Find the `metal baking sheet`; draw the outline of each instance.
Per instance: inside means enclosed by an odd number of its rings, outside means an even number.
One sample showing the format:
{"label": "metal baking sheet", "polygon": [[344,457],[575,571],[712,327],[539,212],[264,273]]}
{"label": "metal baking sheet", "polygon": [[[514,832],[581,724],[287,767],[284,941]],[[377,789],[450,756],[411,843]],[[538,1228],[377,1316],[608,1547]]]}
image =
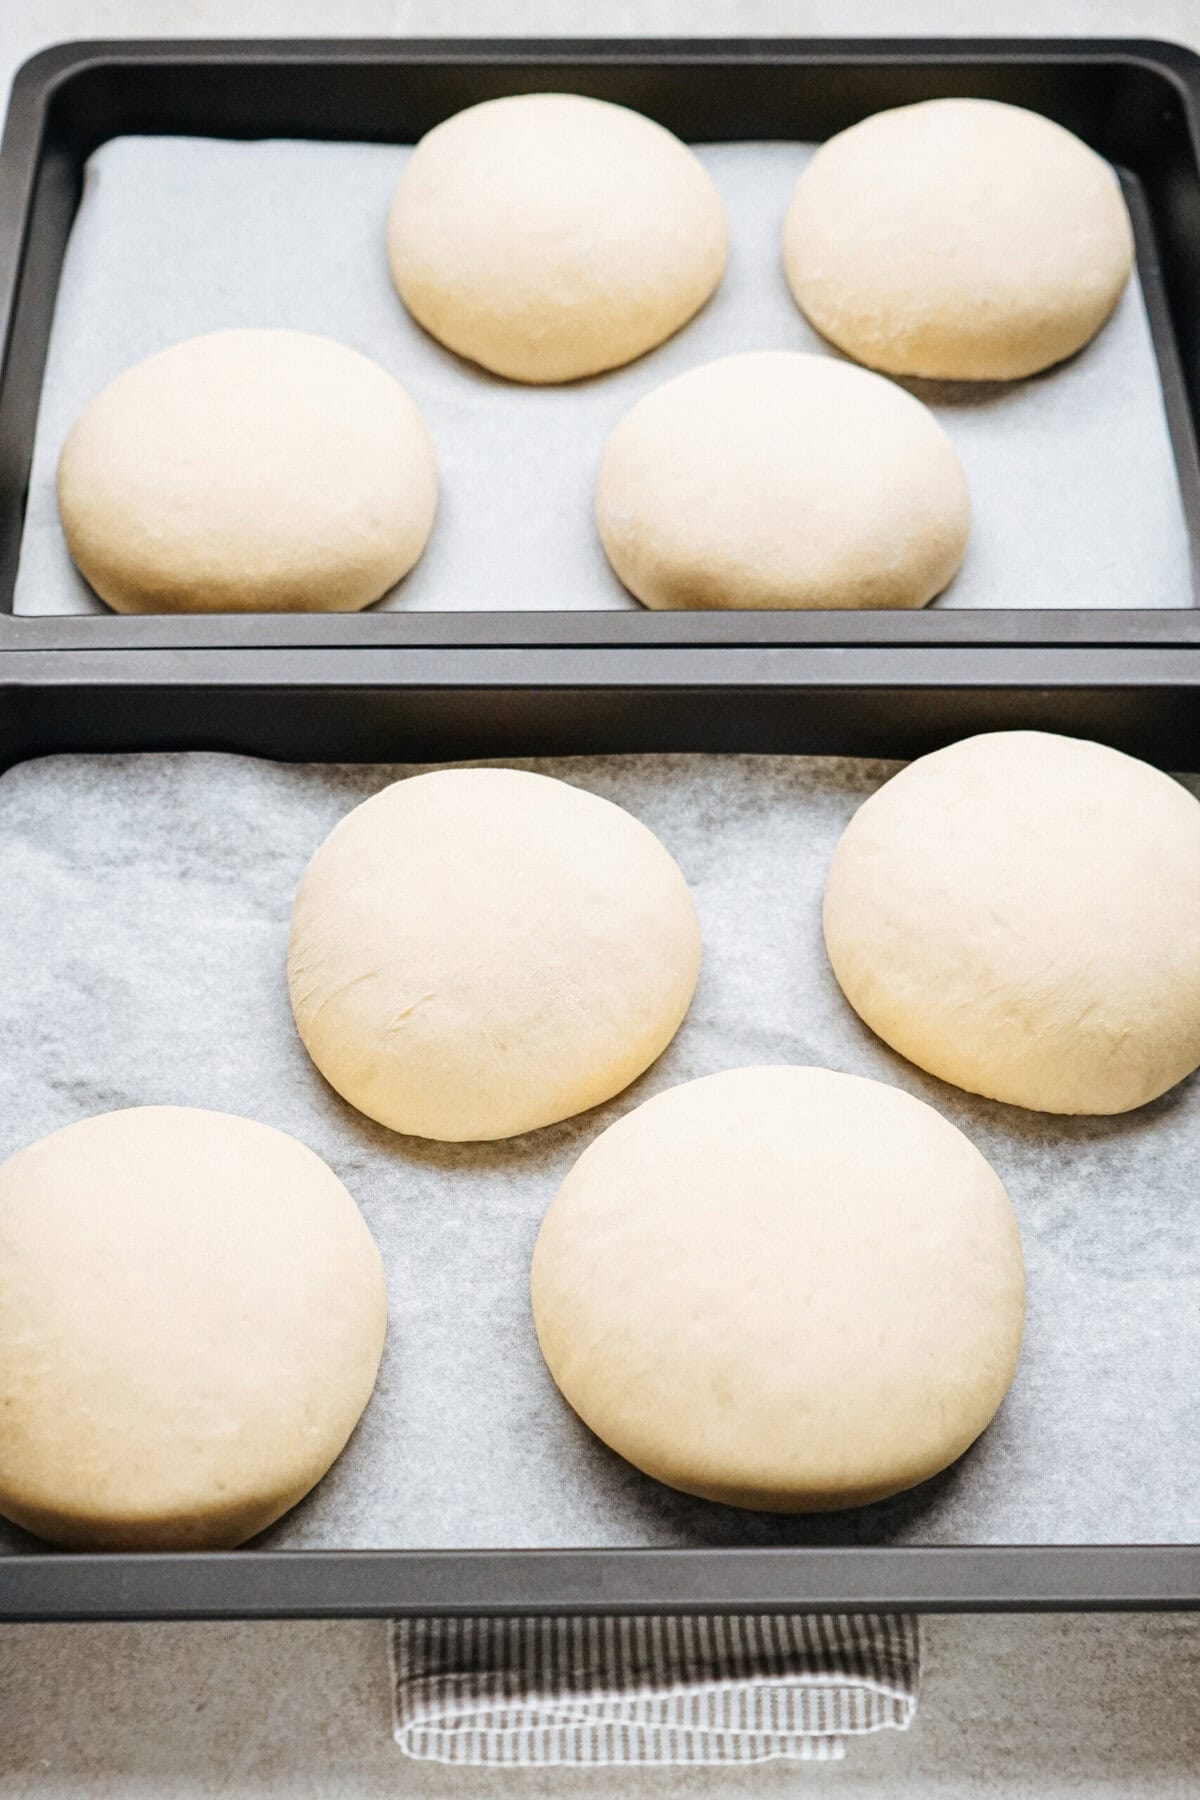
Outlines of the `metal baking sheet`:
{"label": "metal baking sheet", "polygon": [[[639,397],[681,371],[737,351],[784,348],[835,355],[796,309],[782,274],[779,237],[791,190],[815,145],[758,141],[696,145],[724,198],[732,236],[728,271],[714,299],[670,342],[621,371],[548,389],[502,381],[444,350],[415,324],[394,294],[383,247],[388,198],[410,150],[383,144],[128,137],[108,141],[90,159],[57,294],[13,608],[21,616],[108,611],[72,567],[59,524],[54,483],[58,454],[71,423],[90,398],[123,369],[177,340],[226,327],[273,326],[323,333],[367,353],[402,380],[421,406],[435,439],[441,474],[441,504],[430,545],[415,571],[380,603],[380,611],[641,610],[609,569],[592,521],[592,493],[600,451],[612,426]],[[1014,383],[904,383],[934,410],[962,457],[972,495],[973,525],[965,563],[936,608],[1182,608],[1192,605],[1188,539],[1158,364],[1137,274],[1109,323],[1085,351],[1042,376]]]}
{"label": "metal baking sheet", "polygon": [[[258,1542],[261,1549],[778,1548],[801,1546],[1183,1545],[1200,1537],[1194,1449],[1200,1425],[1199,1215],[1193,1190],[1200,1151],[1200,1083],[1194,1078],[1142,1111],[1116,1119],[1055,1119],[977,1099],[927,1077],[875,1040],[840,997],[820,944],[819,903],[827,861],[846,819],[898,764],[853,759],[739,755],[613,756],[522,762],[613,798],[645,821],[677,856],[697,898],[706,949],[697,999],[674,1044],[640,1082],[606,1106],[547,1130],[491,1146],[438,1145],[393,1135],[356,1114],[314,1072],[292,1028],[282,970],[292,892],[310,853],[348,808],[413,766],[293,765],[211,754],[51,757],[13,767],[0,780],[0,883],[8,899],[0,1027],[11,1052],[0,1066],[0,1154],[96,1110],[168,1101],[243,1112],[294,1133],[329,1160],[362,1206],[388,1265],[392,1324],[377,1392],[345,1455],[311,1497]],[[637,1473],[594,1439],[561,1402],[541,1365],[530,1321],[525,1274],[539,1218],[571,1162],[606,1124],[658,1089],[726,1066],[809,1061],[894,1082],[930,1102],[974,1139],[1005,1180],[1020,1219],[1029,1277],[1027,1332],[1016,1382],[993,1427],[953,1469],[906,1495],[866,1509],[807,1519],[760,1515],[685,1498]],[[24,1555],[35,1541],[5,1526],[0,1549]]]}

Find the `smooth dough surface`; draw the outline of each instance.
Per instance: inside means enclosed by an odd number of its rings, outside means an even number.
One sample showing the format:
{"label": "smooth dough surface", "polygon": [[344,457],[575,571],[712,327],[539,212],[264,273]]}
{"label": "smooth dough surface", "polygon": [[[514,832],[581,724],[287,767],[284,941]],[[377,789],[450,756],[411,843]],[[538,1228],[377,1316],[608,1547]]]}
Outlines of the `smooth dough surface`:
{"label": "smooth dough surface", "polygon": [[1182,786],[1148,765],[1095,742],[1019,730],[975,736],[918,759],[862,804],[837,845],[824,890],[824,932],[833,971],[854,1011],[890,1046],[930,1073],[972,1092],[1040,1111],[1067,1114],[1112,1114],[1134,1109],[1168,1090],[1200,1064],[1200,805]]}
{"label": "smooth dough surface", "polygon": [[692,999],[701,955],[698,920],[683,874],[656,836],[623,809],[583,789],[540,775],[495,768],[439,771],[399,781],[352,810],[316,853],[295,896],[288,959],[289,986],[298,1032],[319,1071],[351,1105],[396,1131],[450,1142],[511,1137],[580,1112],[618,1093],[659,1056],[676,1032]]}
{"label": "smooth dough surface", "polygon": [[814,327],[849,356],[890,374],[964,380],[1006,380],[1030,375],[1068,357],[1090,340],[1112,312],[1132,268],[1134,238],[1114,170],[1074,135],[1036,112],[983,99],[940,99],[881,112],[840,133],[822,146],[800,177],[787,215],[783,243],[785,272],[795,299]]}
{"label": "smooth dough surface", "polygon": [[623,365],[663,342],[692,317],[716,289],[724,270],[728,237],[723,203],[712,179],[686,144],[642,114],[618,105],[570,94],[542,93],[488,100],[450,117],[423,137],[400,176],[388,219],[388,251],[396,289],[418,322],[445,346],[503,376],[527,383],[563,382]]}
{"label": "smooth dough surface", "polygon": [[613,430],[603,452],[595,500],[598,530],[614,572],[637,599],[651,608],[894,608],[923,606],[946,586],[963,560],[971,505],[962,466],[948,437],[926,406],[883,378],[826,356],[784,351],[742,353],[699,366],[657,388],[633,406]]}
{"label": "smooth dough surface", "polygon": [[745,1508],[816,1512],[867,1503],[917,1484],[954,1461],[987,1426],[1013,1378],[1022,1330],[1024,1279],[1017,1222],[1000,1180],[968,1140],[928,1106],[884,1084],[810,1067],[752,1067],[717,1074],[662,1092],[610,1127],[580,1156],[546,1214],[532,1257],[531,1295],[538,1338],[551,1374],[568,1402],[605,1443],[645,1472],[685,1492]]}
{"label": "smooth dough surface", "polygon": [[433,526],[438,480],[432,443],[420,411],[399,382],[369,358],[330,339],[290,330],[229,330],[185,340],[126,370],[91,400],[68,433],[58,467],[58,506],[70,553],[81,572],[102,599],[119,612],[351,611],[378,601],[418,561]]}
{"label": "smooth dough surface", "polygon": [[238,1116],[160,1105],[103,1114],[66,1127],[18,1152],[0,1167],[0,1389],[5,1403],[0,1441],[0,1512],[37,1535],[70,1548],[184,1550],[231,1548],[265,1528],[309,1492],[340,1453],[370,1397],[387,1325],[382,1263],[365,1222],[345,1188],[321,1159],[288,1135]]}

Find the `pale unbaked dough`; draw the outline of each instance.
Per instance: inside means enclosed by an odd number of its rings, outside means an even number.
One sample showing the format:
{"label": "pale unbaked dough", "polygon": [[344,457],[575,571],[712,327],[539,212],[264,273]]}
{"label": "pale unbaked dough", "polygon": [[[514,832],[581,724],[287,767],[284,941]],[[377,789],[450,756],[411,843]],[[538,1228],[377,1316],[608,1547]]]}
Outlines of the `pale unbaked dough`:
{"label": "pale unbaked dough", "polygon": [[140,1550],[229,1549],[265,1528],[310,1491],[340,1453],[369,1399],[387,1326],[385,1282],[378,1251],[351,1197],[326,1164],[287,1134],[237,1116],[163,1105],[112,1112],[68,1126],[20,1151],[0,1167],[0,1513],[43,1538],[69,1547]]}
{"label": "pale unbaked dough", "polygon": [[1018,1227],[1001,1181],[966,1138],[930,1108],[896,1088],[814,1067],[755,1067],[719,1073],[661,1093],[608,1128],[579,1158],[546,1214],[532,1258],[531,1295],[538,1338],[553,1378],[572,1407],[608,1445],[648,1474],[688,1493],[746,1508],[810,1512],[863,1504],[917,1484],[955,1460],[987,1426],[1011,1382],[1021,1338],[1024,1283]]}
{"label": "pale unbaked dough", "polygon": [[396,1131],[450,1141],[498,1139],[543,1126],[596,1105],[624,1088],[666,1049],[690,1003],[698,973],[701,939],[695,910],[680,868],[650,831],[620,807],[561,780],[494,768],[440,771],[399,781],[352,810],[316,853],[296,894],[288,956],[289,989],[299,1034],[321,1073],[350,1104]]}
{"label": "pale unbaked dough", "polygon": [[825,356],[782,351],[741,353],[693,369],[645,395],[618,423],[604,449],[596,491],[596,519],[604,547],[617,576],[642,603],[653,608],[891,608],[923,606],[946,586],[962,562],[971,510],[963,468],[949,439],[926,407],[892,382]]}
{"label": "pale unbaked dough", "polygon": [[1007,380],[1029,375],[1068,357],[1091,339],[1112,312],[1132,267],[1134,239],[1115,172],[1077,137],[1036,112],[984,99],[938,99],[879,113],[836,135],[821,147],[798,180],[783,232],[784,267],[795,300],[818,331],[855,359],[891,374],[965,380]]}
{"label": "pale unbaked dough", "polygon": [[920,1067],[969,1091],[1032,1109],[1065,1114],[1114,1114],[1140,1106],[1173,1086],[1200,1064],[1200,804],[1166,774],[1095,742],[1016,730],[973,737],[916,760],[870,797],[855,814],[834,852],[825,890],[823,931],[833,970],[850,1004],[881,1038]]}
{"label": "pale unbaked dough", "polygon": [[447,347],[503,376],[527,383],[563,382],[622,365],[660,344],[693,316],[718,286],[726,262],[727,228],[721,196],[701,163],[675,135],[629,108],[575,95],[541,92],[483,102],[451,117],[424,136],[400,175],[388,219],[388,251],[396,288],[418,322]]}
{"label": "pale unbaked dough", "polygon": [[436,506],[437,478],[433,446],[421,414],[403,387],[382,368],[358,352],[324,337],[283,330],[229,330],[181,341],[121,373],[88,404],[67,436],[58,467],[58,502],[71,557],[100,597],[120,613],[358,610],[381,598],[418,560],[430,535]]}

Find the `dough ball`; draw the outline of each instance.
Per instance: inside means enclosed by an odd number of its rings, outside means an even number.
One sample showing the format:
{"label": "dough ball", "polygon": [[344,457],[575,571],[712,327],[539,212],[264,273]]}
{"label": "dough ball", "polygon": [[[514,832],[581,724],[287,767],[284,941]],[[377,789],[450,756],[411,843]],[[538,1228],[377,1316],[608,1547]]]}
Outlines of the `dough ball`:
{"label": "dough ball", "polygon": [[501,98],[470,107],[441,123],[421,140],[399,178],[388,221],[388,250],[395,285],[411,313],[441,344],[501,375],[527,383],[560,383],[623,365],[668,339],[698,311],[721,281],[728,246],[724,208],[716,186],[691,150],[667,130],[626,107],[568,94],[544,93]]}
{"label": "dough ball", "polygon": [[654,835],[622,808],[565,782],[512,769],[447,770],[401,780],[354,809],[316,852],[296,895],[287,962],[291,1001],[300,1036],[320,1072],[351,1105],[395,1131],[449,1142],[511,1137],[584,1111],[622,1090],[666,1049],[688,1009],[698,976],[700,940],[696,913],[681,870]]}
{"label": "dough ball", "polygon": [[1007,380],[1031,375],[1075,353],[1101,328],[1120,296],[1132,266],[1134,239],[1115,172],[1074,135],[1037,113],[984,99],[940,99],[881,112],[824,143],[800,177],[787,215],[783,243],[785,273],[796,301],[814,327],[849,356],[893,375],[972,380]]}
{"label": "dough ball", "polygon": [[387,1326],[385,1282],[378,1251],[350,1195],[319,1157],[285,1134],[243,1118],[190,1108],[157,1105],[108,1113],[68,1126],[22,1150],[0,1166],[0,1390],[5,1402],[0,1440],[0,1513],[45,1539],[69,1547],[121,1550],[229,1549],[264,1529],[308,1493],[339,1455],[370,1397]]}
{"label": "dough ball", "polygon": [[862,804],[837,844],[823,899],[825,940],[835,975],[852,1007],[885,1042],[920,1067],[963,1089],[1031,1109],[1061,1114],[1114,1114],[1136,1108],[1166,1091],[1200,1064],[1200,806],[1186,790],[1156,769],[1099,744],[1040,732],[1014,731],[975,736],[914,761]]}
{"label": "dough ball", "polygon": [[538,1338],[551,1374],[570,1405],[605,1443],[646,1473],[685,1492],[734,1505],[773,1511],[820,1511],[875,1501],[925,1480],[960,1456],[989,1423],[1013,1378],[1023,1320],[1023,1269],[1017,1223],[1001,1182],[973,1145],[932,1109],[895,1088],[814,1067],[755,1067],[716,1074],[661,1093],[607,1129],[579,1158],[546,1214],[532,1260],[531,1293]]}
{"label": "dough ball", "polygon": [[603,452],[596,493],[597,524],[606,553],[621,582],[651,608],[891,608],[923,606],[946,586],[962,562],[971,514],[965,477],[953,446],[927,408],[895,384],[825,356],[788,352],[751,352],[704,364],[664,384],[635,404],[614,429]]}
{"label": "dough ball", "polygon": [[421,414],[400,383],[365,356],[325,338],[288,330],[230,330],[182,341],[123,372],[89,403],[68,434],[58,468],[58,507],[71,556],[99,596],[118,612],[353,611],[380,599],[419,559],[432,528],[438,487],[433,447]]}

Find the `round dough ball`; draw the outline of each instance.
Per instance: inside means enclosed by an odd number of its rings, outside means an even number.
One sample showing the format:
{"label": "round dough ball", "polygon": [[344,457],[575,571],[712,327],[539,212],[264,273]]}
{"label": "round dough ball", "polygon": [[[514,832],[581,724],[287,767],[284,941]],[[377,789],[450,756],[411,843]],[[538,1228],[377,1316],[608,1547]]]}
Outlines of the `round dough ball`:
{"label": "round dough ball", "polygon": [[722,279],[727,249],[726,215],[717,188],[696,156],[669,131],[626,107],[569,94],[543,93],[501,98],[470,107],[441,123],[420,141],[399,178],[388,220],[388,252],[396,288],[417,322],[448,348],[503,376],[527,383],[564,382],[623,365],[668,339],[698,311]]}
{"label": "round dough ball", "polygon": [[58,467],[58,505],[70,554],[97,594],[118,612],[353,611],[377,601],[417,563],[432,529],[437,493],[435,454],[421,414],[402,386],[380,366],[342,344],[296,331],[230,330],[182,341],[123,372],[87,405],[67,436]]}
{"label": "round dough ball", "polygon": [[351,1105],[395,1131],[451,1142],[512,1137],[581,1112],[620,1092],[658,1057],[676,1033],[693,996],[700,960],[699,924],[686,882],[674,860],[650,831],[620,807],[565,782],[506,768],[446,770],[401,780],[352,810],[317,851],[295,897],[288,957],[289,989],[299,1034],[320,1072]]}
{"label": "round dough ball", "polygon": [[1154,768],[1097,743],[1037,732],[1017,731],[978,735],[918,759],[861,805],[836,848],[825,887],[823,931],[834,973],[852,1007],[883,1040],[921,1068],[970,1092],[1052,1114],[1114,1114],[1140,1106],[1169,1089],[1200,1064],[1200,806],[1184,788]]}
{"label": "round dough ball", "polygon": [[877,113],[824,143],[798,180],[786,219],[783,243],[785,273],[797,303],[818,332],[855,359],[894,375],[971,380],[1006,380],[1027,376],[1067,358],[1091,339],[1112,312],[1132,268],[1134,238],[1114,170],[1071,133],[1037,113],[984,99],[940,99]]}
{"label": "round dough ball", "polygon": [[240,1117],[190,1108],[156,1105],[108,1113],[68,1126],[20,1151],[0,1167],[0,1389],[6,1402],[0,1444],[0,1512],[34,1534],[67,1547],[121,1550],[227,1550],[259,1532],[302,1499],[339,1455],[370,1397],[386,1330],[386,1291],[380,1258],[364,1221],[343,1185],[317,1156],[287,1134]]}
{"label": "round dough ball", "polygon": [[756,1067],[713,1075],[661,1093],[610,1127],[580,1157],[548,1210],[535,1246],[530,1284],[537,1335],[551,1374],[572,1408],[611,1448],[654,1478],[701,1498],[770,1511],[820,1511],[872,1502],[923,1481],[960,1456],[989,1423],[1012,1380],[1023,1326],[1023,1269],[1017,1224],[1000,1180],[970,1142],[932,1109],[895,1088],[815,1067]]}
{"label": "round dough ball", "polygon": [[642,398],[618,423],[604,449],[596,492],[596,520],[606,553],[621,582],[649,608],[894,608],[923,606],[946,586],[962,562],[971,511],[965,477],[952,444],[927,408],[891,382],[823,355],[752,351],[690,369]]}

